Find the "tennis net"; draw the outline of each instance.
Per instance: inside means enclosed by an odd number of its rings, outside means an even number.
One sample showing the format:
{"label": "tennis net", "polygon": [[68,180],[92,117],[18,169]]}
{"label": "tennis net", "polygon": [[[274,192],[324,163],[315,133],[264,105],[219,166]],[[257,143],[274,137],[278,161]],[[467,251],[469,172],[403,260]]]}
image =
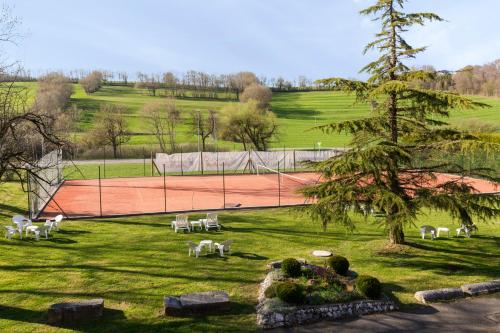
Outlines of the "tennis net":
{"label": "tennis net", "polygon": [[259,164],[255,164],[255,172],[259,175],[266,175],[273,174],[278,176],[280,183],[281,187],[297,188],[301,186],[309,185],[315,183],[313,180],[300,177],[285,173],[275,169],[270,168],[266,166]]}

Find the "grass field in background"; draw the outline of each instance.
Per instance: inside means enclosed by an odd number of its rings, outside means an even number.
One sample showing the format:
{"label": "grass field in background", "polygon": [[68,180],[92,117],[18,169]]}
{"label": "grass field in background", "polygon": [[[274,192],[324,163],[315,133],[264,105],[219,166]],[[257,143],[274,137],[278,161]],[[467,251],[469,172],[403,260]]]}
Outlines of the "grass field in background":
{"label": "grass field in background", "polygon": [[[341,134],[326,135],[319,131],[312,129],[316,126],[336,121],[361,118],[369,113],[369,106],[354,103],[354,96],[339,92],[298,92],[296,93],[273,93],[272,110],[276,113],[280,127],[279,139],[273,143],[273,147],[290,147],[313,148],[321,141],[321,147],[344,147],[348,141],[348,136]],[[83,110],[79,127],[82,131],[88,130],[92,125],[93,118],[102,103],[124,104],[127,108],[126,118],[131,131],[135,133],[126,145],[156,145],[155,136],[147,134],[150,130],[140,111],[145,103],[164,100],[163,91],[159,90],[156,97],[152,96],[145,90],[119,86],[105,86],[99,91],[91,95],[86,95],[80,85],[75,84],[71,103]],[[176,104],[181,110],[182,123],[178,127],[177,142],[197,142],[197,137],[190,132],[189,127],[185,123],[190,117],[191,111],[198,110],[205,112],[210,109],[219,110],[230,102],[225,101],[209,100],[177,99]],[[482,122],[498,124],[500,109],[500,99],[480,97],[474,97],[476,100],[490,104],[493,108],[463,111],[453,111],[449,122],[456,125],[468,120],[478,120]],[[239,144],[221,141],[219,146],[229,149],[241,149]]]}
{"label": "grass field in background", "polygon": [[[220,220],[224,226],[221,232],[174,233],[170,226],[171,216],[156,216],[70,221],[64,221],[60,232],[55,232],[52,238],[37,242],[32,239],[0,239],[0,332],[70,332],[45,325],[46,311],[50,304],[62,301],[104,297],[106,309],[104,318],[99,324],[77,327],[76,331],[99,332],[251,332],[256,330],[255,309],[258,285],[265,275],[267,262],[288,257],[305,258],[320,265],[322,261],[311,256],[313,249],[327,249],[349,258],[353,271],[378,277],[383,283],[385,292],[395,298],[406,307],[414,306],[413,293],[418,290],[446,287],[494,279],[500,277],[500,258],[498,251],[500,240],[500,221],[479,225],[479,234],[470,239],[453,237],[434,240],[421,240],[417,229],[412,227],[406,229],[408,245],[394,251],[383,250],[387,235],[372,219],[355,218],[359,226],[353,234],[333,225],[324,231],[307,217],[289,209],[220,212]],[[163,296],[210,290],[227,290],[234,305],[228,314],[183,318],[161,316]],[[0,208],[0,224],[8,225],[13,214],[24,213],[26,198],[17,183],[0,184],[0,195],[3,199]],[[214,255],[188,258],[186,240],[198,242],[203,239],[218,241],[229,239],[234,241],[232,254],[224,258]],[[445,214],[434,212],[417,218],[416,225],[428,224],[453,229],[458,225]],[[190,215],[193,220],[202,215]]]}

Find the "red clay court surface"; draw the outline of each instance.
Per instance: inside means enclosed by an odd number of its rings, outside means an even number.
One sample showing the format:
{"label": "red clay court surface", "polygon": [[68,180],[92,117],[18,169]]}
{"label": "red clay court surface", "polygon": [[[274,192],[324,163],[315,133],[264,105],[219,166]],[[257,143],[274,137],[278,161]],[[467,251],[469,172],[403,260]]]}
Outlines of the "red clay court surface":
{"label": "red clay court surface", "polygon": [[[225,175],[224,184],[222,175],[190,176],[165,176],[166,192],[164,188],[164,177],[146,177],[101,179],[102,216],[125,215],[170,212],[210,210],[229,208],[271,207],[276,206],[303,205],[306,199],[295,191],[305,183],[314,183],[318,181],[320,175],[312,173],[295,173],[291,176],[299,179],[283,176],[278,185],[278,174],[267,174],[257,175],[253,174]],[[101,216],[98,180],[70,180],[64,182],[40,215],[44,217],[62,213],[61,209],[69,217]],[[225,189],[225,207],[224,204],[224,187]],[[166,195],[166,211],[165,208],[165,193]]]}
{"label": "red clay court surface", "polygon": [[[304,183],[316,183],[320,177],[317,173],[295,173],[290,176],[298,178],[282,177],[278,187],[278,174],[267,174],[259,175],[251,174],[229,175],[224,176],[225,187],[222,175],[190,176],[165,176],[166,192],[164,188],[164,177],[156,177],[101,179],[101,201],[99,197],[99,185],[98,180],[73,180],[65,181],[39,216],[46,217],[62,213],[69,217],[90,217],[157,213],[169,212],[196,211],[241,208],[251,208],[302,205],[307,203],[304,197],[296,192]],[[498,184],[478,179],[464,178],[463,181],[471,185],[479,192],[486,193],[497,192],[499,188]],[[459,177],[449,175],[439,174],[436,183]],[[304,181],[295,181],[299,179]]]}

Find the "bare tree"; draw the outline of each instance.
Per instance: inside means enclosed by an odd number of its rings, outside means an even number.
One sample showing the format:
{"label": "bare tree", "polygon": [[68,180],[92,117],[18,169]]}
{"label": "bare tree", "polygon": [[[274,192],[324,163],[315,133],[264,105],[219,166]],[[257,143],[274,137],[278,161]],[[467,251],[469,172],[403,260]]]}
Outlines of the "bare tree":
{"label": "bare tree", "polygon": [[91,73],[81,79],[80,82],[84,90],[87,94],[91,94],[98,91],[101,88],[103,79],[103,74],[99,71],[92,71]]}
{"label": "bare tree", "polygon": [[267,87],[254,83],[245,88],[244,92],[240,96],[240,101],[244,103],[250,100],[253,100],[257,102],[259,108],[268,108],[272,98],[272,94],[271,90]]}
{"label": "bare tree", "polygon": [[202,151],[206,151],[206,141],[210,136],[214,136],[216,130],[217,118],[217,113],[213,110],[209,110],[207,114],[203,114],[199,111],[193,111],[191,115],[191,131],[194,135],[198,136],[201,141],[202,145]]}
{"label": "bare tree", "polygon": [[[17,84],[16,75],[10,75],[9,78],[0,82],[0,182],[8,172],[14,174],[20,179],[24,179],[26,171],[30,172],[32,168],[36,168],[36,156],[33,152],[33,144],[43,138],[45,144],[51,148],[62,148],[69,145],[55,133],[53,125],[55,120],[52,114],[39,112],[30,106],[32,99],[27,89]],[[0,9],[0,43],[12,43],[18,35],[17,28],[20,22],[17,18],[13,17],[9,8],[5,6]],[[12,64],[3,64],[0,68],[0,73],[6,73],[8,68],[12,68]]]}
{"label": "bare tree", "polygon": [[168,97],[170,91],[170,94],[173,98],[176,94],[176,89],[178,82],[178,78],[171,72],[167,72],[163,74],[163,82],[165,86],[165,93]]}
{"label": "bare tree", "polygon": [[161,84],[160,79],[158,75],[148,75],[140,73],[140,75],[138,75],[138,82],[136,82],[136,88],[143,89],[147,89],[152,96],[156,96],[156,92],[161,86]]}
{"label": "bare tree", "polygon": [[126,84],[128,83],[128,76],[127,72],[123,71],[122,72],[118,72],[117,74],[118,76],[118,80],[123,83]]}
{"label": "bare tree", "polygon": [[171,152],[176,152],[176,127],[180,120],[180,112],[175,103],[175,100],[171,99],[167,99],[167,101],[157,102],[152,102],[145,104],[142,110],[143,115],[148,121],[149,125],[155,136],[160,146],[161,152],[167,152],[169,147]]}
{"label": "bare tree", "polygon": [[298,89],[299,87],[302,91],[303,90],[311,86],[311,82],[306,76],[302,75],[298,77]]}
{"label": "bare tree", "polygon": [[130,138],[129,133],[124,115],[126,111],[126,107],[122,105],[107,104],[103,104],[95,117],[93,129],[89,133],[89,141],[98,146],[112,145],[114,159],[117,158],[119,154],[119,149],[121,145],[129,141]]}

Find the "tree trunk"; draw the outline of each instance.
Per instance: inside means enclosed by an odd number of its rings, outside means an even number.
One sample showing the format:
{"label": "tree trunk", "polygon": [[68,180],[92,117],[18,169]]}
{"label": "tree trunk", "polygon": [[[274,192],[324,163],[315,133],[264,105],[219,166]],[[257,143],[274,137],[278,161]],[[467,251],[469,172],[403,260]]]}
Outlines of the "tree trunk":
{"label": "tree trunk", "polygon": [[389,245],[404,244],[405,242],[403,228],[402,224],[398,223],[394,223],[396,224],[390,224],[389,233]]}

